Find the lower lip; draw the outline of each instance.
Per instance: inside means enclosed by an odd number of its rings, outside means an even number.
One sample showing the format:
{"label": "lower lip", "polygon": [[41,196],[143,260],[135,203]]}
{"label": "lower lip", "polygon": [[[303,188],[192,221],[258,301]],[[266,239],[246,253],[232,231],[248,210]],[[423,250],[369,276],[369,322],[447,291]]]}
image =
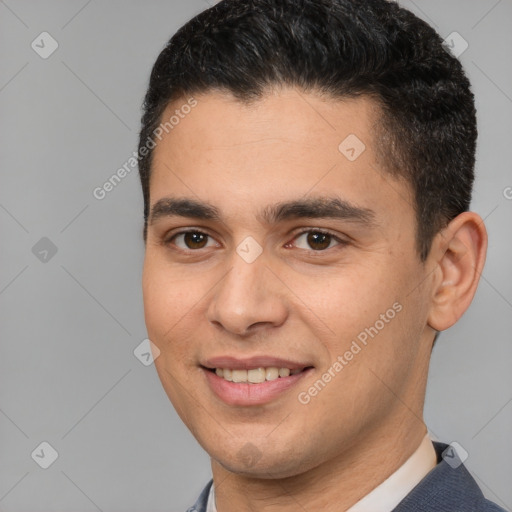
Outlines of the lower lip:
{"label": "lower lip", "polygon": [[236,383],[228,381],[221,377],[217,376],[215,372],[203,369],[207,380],[212,390],[221,400],[230,405],[243,406],[259,405],[267,403],[273,400],[294,386],[314,369],[309,368],[299,373],[256,384],[244,383]]}

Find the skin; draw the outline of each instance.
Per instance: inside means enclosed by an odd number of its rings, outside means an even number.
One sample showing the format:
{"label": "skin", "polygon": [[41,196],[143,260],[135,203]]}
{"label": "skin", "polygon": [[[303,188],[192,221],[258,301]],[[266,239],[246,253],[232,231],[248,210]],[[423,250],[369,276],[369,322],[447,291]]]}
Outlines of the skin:
{"label": "skin", "polygon": [[[428,259],[422,263],[417,252],[414,198],[407,182],[389,177],[378,158],[372,133],[380,111],[370,98],[337,101],[291,88],[270,91],[249,107],[227,94],[214,91],[196,96],[197,106],[156,145],[150,187],[151,206],[164,197],[187,197],[216,206],[222,216],[221,221],[164,216],[149,224],[142,283],[148,336],[161,352],[154,363],[164,388],[181,418],[211,457],[218,512],[245,511],[296,511],[299,503],[304,510],[344,511],[394,472],[416,450],[426,432],[423,409],[428,367],[435,331],[447,329],[459,319],[472,300],[485,259],[486,233],[481,217],[471,211],[461,214],[435,237]],[[241,357],[265,355],[308,362],[315,368],[297,385],[269,403],[255,406],[229,406],[212,393],[200,364],[208,358],[222,355]],[[267,205],[299,199],[335,196],[374,213],[372,222],[346,219],[296,218],[269,225],[258,216]],[[308,390],[350,347],[353,340],[397,303],[403,307],[308,404],[299,403],[297,393]],[[338,150],[339,143],[354,133],[367,147],[353,162]],[[249,264],[235,250],[248,235],[254,238],[264,251]],[[334,236],[325,250],[308,244],[308,236],[300,231],[329,230]],[[188,227],[209,235],[205,246],[199,249],[183,236],[171,237]],[[181,99],[168,106],[169,114],[186,101]]]}

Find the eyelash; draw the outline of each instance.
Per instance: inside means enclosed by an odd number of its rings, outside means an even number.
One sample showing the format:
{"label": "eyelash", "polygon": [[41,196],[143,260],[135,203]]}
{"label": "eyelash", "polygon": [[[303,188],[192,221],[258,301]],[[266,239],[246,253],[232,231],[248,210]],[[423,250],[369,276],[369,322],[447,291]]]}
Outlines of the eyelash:
{"label": "eyelash", "polygon": [[[315,253],[323,253],[337,246],[341,246],[349,244],[346,240],[342,240],[330,231],[318,228],[312,229],[305,229],[295,234],[291,242],[287,243],[286,245],[294,241],[304,234],[313,233],[317,233],[330,236],[333,240],[337,242],[335,246],[320,250],[309,249],[300,249]],[[175,233],[164,241],[164,245],[169,246],[176,237],[189,233],[195,233],[205,235],[213,240],[213,237],[209,234],[200,230],[191,228],[193,229],[183,230]],[[183,253],[191,253],[198,252],[202,249],[184,249],[178,248],[177,250]]]}

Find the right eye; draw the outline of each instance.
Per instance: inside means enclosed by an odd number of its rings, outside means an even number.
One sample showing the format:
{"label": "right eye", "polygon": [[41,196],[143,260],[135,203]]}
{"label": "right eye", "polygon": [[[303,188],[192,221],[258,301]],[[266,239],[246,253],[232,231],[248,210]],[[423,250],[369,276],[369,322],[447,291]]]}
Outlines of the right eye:
{"label": "right eye", "polygon": [[165,241],[165,245],[175,245],[179,249],[185,251],[193,251],[207,247],[211,239],[213,246],[217,245],[209,235],[203,232],[195,230],[188,231],[183,231],[175,234]]}

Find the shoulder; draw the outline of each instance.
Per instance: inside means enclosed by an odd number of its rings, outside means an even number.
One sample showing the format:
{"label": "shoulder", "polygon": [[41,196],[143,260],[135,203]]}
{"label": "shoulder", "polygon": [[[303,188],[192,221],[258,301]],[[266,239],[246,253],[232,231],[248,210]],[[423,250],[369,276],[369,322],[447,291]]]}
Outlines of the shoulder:
{"label": "shoulder", "polygon": [[506,512],[506,510],[495,504],[487,500],[485,500],[485,508],[480,509],[484,512]]}
{"label": "shoulder", "polygon": [[197,500],[195,504],[185,512],[207,512],[207,506],[210,489],[213,483],[213,479],[208,482],[208,483],[202,491]]}
{"label": "shoulder", "polygon": [[[454,450],[446,444],[433,442],[438,458],[438,464],[402,501],[392,512],[438,512],[442,511],[451,512],[506,512],[504,509],[486,499],[476,482],[464,466]],[[448,453],[445,458],[443,453]]]}

